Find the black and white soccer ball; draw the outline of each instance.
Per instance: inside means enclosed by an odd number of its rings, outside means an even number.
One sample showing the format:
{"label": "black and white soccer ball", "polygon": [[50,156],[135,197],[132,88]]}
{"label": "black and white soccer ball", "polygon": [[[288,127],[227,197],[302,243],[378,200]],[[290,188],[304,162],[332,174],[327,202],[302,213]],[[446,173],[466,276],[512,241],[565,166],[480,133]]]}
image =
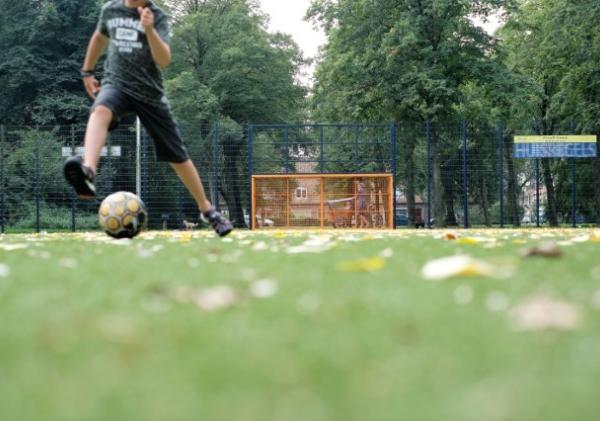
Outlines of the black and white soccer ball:
{"label": "black and white soccer ball", "polygon": [[107,196],[102,202],[99,209],[99,222],[101,227],[109,236],[120,239],[123,238],[132,238],[139,234],[146,227],[147,219],[147,210],[142,200],[136,195],[130,192],[120,191]]}

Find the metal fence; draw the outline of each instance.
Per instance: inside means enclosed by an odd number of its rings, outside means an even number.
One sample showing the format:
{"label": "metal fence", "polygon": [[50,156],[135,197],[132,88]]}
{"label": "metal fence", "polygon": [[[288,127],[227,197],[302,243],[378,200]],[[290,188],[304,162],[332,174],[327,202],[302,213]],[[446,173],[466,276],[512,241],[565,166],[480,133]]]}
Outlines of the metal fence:
{"label": "metal fence", "polygon": [[[523,130],[500,124],[491,126],[469,122],[446,124],[348,124],[240,125],[230,122],[217,122],[199,127],[183,127],[182,132],[191,157],[197,166],[211,201],[239,226],[247,226],[251,212],[250,179],[253,174],[332,173],[391,173],[394,177],[396,227],[411,226],[528,226],[597,224],[600,216],[600,162],[598,158],[574,159],[517,159],[513,157],[513,135],[518,134],[539,134],[539,128]],[[85,128],[80,125],[58,127],[20,127],[0,126],[0,229],[4,232],[96,229],[98,201],[78,201],[62,177],[62,166],[66,157],[79,152]],[[99,197],[118,190],[138,191],[149,210],[150,227],[154,229],[182,229],[185,221],[198,222],[198,213],[195,203],[169,166],[156,160],[151,140],[142,130],[140,151],[136,150],[136,127],[134,123],[122,126],[110,134],[98,171],[97,186]],[[563,133],[576,133],[584,130],[572,125],[557,131]]]}

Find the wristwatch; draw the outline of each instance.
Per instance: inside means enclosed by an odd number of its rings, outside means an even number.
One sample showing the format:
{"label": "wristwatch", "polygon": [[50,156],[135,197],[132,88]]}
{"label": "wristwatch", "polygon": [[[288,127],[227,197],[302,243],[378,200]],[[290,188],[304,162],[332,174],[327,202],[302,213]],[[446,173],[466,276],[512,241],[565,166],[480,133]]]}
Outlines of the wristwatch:
{"label": "wristwatch", "polygon": [[82,78],[91,77],[91,76],[95,76],[95,74],[94,70],[86,70],[82,69],[81,71],[80,69],[80,74]]}

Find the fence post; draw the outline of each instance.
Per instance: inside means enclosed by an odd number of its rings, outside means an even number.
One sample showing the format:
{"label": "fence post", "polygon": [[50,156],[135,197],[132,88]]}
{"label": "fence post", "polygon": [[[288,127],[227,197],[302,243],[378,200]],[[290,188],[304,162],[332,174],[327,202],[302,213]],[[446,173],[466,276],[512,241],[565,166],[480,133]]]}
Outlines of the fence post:
{"label": "fence post", "polygon": [[220,204],[218,188],[219,188],[219,165],[218,161],[219,129],[220,129],[218,121],[215,121],[213,128],[212,151],[212,172],[211,176],[212,180],[211,185],[211,199],[217,211],[220,212]]}
{"label": "fence post", "polygon": [[141,127],[141,123],[139,117],[137,117],[135,125],[136,129],[136,144],[135,159],[136,165],[135,170],[136,178],[135,176],[136,182],[136,194],[142,199],[141,180],[141,171],[142,173],[141,166],[142,142]]}
{"label": "fence post", "polygon": [[432,129],[430,119],[426,123],[427,151],[427,219],[427,224],[428,228],[432,229],[431,218],[431,210],[432,188],[432,162],[431,149],[432,145],[431,130]]}
{"label": "fence post", "polygon": [[468,130],[468,125],[466,120],[462,122],[463,152],[463,201],[464,223],[464,227],[465,229],[469,227],[469,219],[468,196],[468,158],[467,154]]}
{"label": "fence post", "polygon": [[573,228],[577,228],[577,203],[576,182],[576,178],[577,174],[576,169],[576,158],[571,158],[572,182],[572,224]]}
{"label": "fence post", "polygon": [[41,229],[40,228],[40,164],[40,150],[39,127],[36,127],[36,136],[35,159],[35,164],[34,185],[35,207],[35,220],[36,232],[39,233]]}
{"label": "fence post", "polygon": [[[571,158],[572,188],[572,227],[575,228],[577,227],[577,191],[576,187],[577,187],[576,183],[577,173],[576,162],[576,158]],[[576,126],[573,120],[571,123],[571,134],[575,134]]]}
{"label": "fence post", "polygon": [[180,180],[178,183],[178,195],[177,193],[178,201],[178,215],[179,225],[180,229],[185,229],[183,221],[184,217],[184,213],[183,209],[184,205],[184,186],[183,184]]}
{"label": "fence post", "polygon": [[324,172],[324,129],[323,125],[319,125],[320,131],[320,163],[319,161],[320,169],[320,173],[323,174]]}
{"label": "fence post", "polygon": [[148,155],[147,150],[148,140],[146,134],[142,134],[141,137],[141,178],[140,183],[141,199],[143,200],[147,198],[148,192],[149,176],[148,171]]}
{"label": "fence post", "polygon": [[499,124],[497,130],[498,145],[499,155],[499,186],[500,220],[500,227],[504,229],[504,126],[501,124]]}
{"label": "fence post", "polygon": [[106,151],[107,171],[108,175],[107,180],[107,192],[110,194],[113,190],[113,168],[112,141],[112,137],[110,131],[106,138]]}
{"label": "fence post", "polygon": [[5,222],[4,218],[5,212],[5,202],[4,195],[5,197],[4,178],[4,146],[6,133],[5,132],[5,126],[1,124],[0,129],[0,233],[5,233]]}
{"label": "fence post", "polygon": [[355,171],[359,170],[358,169],[359,163],[359,146],[360,132],[359,125],[355,123],[354,129],[355,133],[354,134],[354,163]]}
{"label": "fence post", "polygon": [[536,227],[540,228],[540,162],[539,158],[535,158],[535,164],[536,198]]}
{"label": "fence post", "polygon": [[[249,199],[248,201],[249,211],[249,229],[253,229],[254,221],[253,214],[254,212],[252,194],[252,177],[254,170],[253,159],[254,137],[254,126],[249,124],[248,131],[248,175],[249,185],[248,189],[249,193],[248,195]],[[286,155],[287,157],[287,150]],[[287,173],[287,166],[286,171]]]}
{"label": "fence post", "polygon": [[392,187],[393,197],[391,198],[393,201],[393,214],[388,216],[392,221],[392,226],[395,230],[396,228],[395,216],[397,207],[396,195],[397,177],[397,127],[396,123],[390,123],[391,139],[391,164],[393,185]]}
{"label": "fence post", "polygon": [[288,169],[289,163],[289,127],[287,124],[284,129],[284,136],[285,156],[285,171],[286,175],[289,171],[289,167]]}
{"label": "fence post", "polygon": [[[69,189],[71,200],[71,231],[74,232],[76,231],[76,195],[73,189]],[[75,129],[74,124],[71,124],[70,129],[70,141],[71,149],[74,153],[75,149]]]}

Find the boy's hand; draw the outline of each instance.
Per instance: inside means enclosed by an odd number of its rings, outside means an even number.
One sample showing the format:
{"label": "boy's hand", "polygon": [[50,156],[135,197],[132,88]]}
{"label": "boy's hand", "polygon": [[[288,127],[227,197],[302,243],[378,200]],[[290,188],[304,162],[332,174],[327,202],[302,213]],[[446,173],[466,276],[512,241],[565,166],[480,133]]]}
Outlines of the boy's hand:
{"label": "boy's hand", "polygon": [[140,16],[140,21],[145,30],[149,30],[153,29],[154,25],[154,15],[150,8],[146,7],[138,7],[138,12]]}
{"label": "boy's hand", "polygon": [[98,80],[93,76],[83,77],[84,88],[85,86],[86,91],[91,98],[94,99],[96,98],[96,94],[100,91],[100,84]]}

